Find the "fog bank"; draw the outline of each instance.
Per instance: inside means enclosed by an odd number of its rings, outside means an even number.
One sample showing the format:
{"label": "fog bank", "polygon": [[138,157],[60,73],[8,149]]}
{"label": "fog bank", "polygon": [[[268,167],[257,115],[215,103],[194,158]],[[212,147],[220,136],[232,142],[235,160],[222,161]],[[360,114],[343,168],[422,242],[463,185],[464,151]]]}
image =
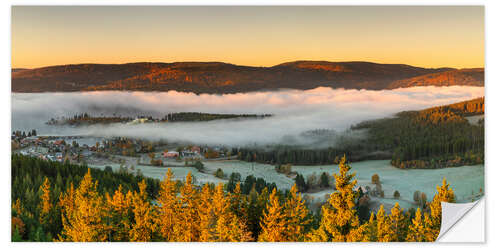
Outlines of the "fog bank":
{"label": "fog bank", "polygon": [[[437,87],[431,86],[376,91],[370,90],[354,90],[334,89],[322,87],[310,90],[287,90],[218,95],[185,93],[173,91],[165,92],[126,92],[114,91],[59,93],[13,93],[11,102],[12,106],[12,130],[26,130],[36,128],[39,134],[60,135],[125,136],[178,141],[187,141],[199,144],[218,144],[230,145],[265,144],[281,142],[285,138],[293,143],[300,143],[301,137],[295,137],[305,131],[317,129],[332,129],[336,131],[343,131],[352,125],[364,120],[386,117],[403,110],[412,110],[447,104],[484,96],[484,88],[459,86]],[[53,127],[43,124],[51,118],[73,115],[84,112],[94,115],[122,115],[130,116],[143,115],[162,116],[168,113],[183,112],[227,113],[238,114],[273,114],[273,117],[263,119],[231,120],[221,120],[206,122],[196,122],[130,125],[120,124],[109,126],[98,125],[85,127]]]}

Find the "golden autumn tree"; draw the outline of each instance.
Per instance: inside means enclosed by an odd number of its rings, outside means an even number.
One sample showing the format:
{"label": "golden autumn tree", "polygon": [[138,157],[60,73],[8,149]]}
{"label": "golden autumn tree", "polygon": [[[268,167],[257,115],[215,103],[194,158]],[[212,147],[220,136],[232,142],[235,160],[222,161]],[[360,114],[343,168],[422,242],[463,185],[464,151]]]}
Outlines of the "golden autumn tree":
{"label": "golden autumn tree", "polygon": [[430,226],[431,221],[428,213],[424,213],[423,217],[420,208],[417,208],[414,219],[412,219],[412,223],[413,224],[409,225],[408,232],[406,239],[406,241],[413,242],[420,242],[433,241],[434,237],[431,231]]}
{"label": "golden autumn tree", "polygon": [[106,216],[103,199],[98,193],[97,188],[97,181],[93,182],[90,172],[90,168],[80,183],[79,187],[74,191],[70,189],[61,199],[62,217],[62,222],[63,228],[58,240],[65,241],[85,242],[94,241],[104,241],[108,240],[106,232],[108,228],[104,222],[106,221],[105,216]]}
{"label": "golden autumn tree", "polygon": [[287,200],[284,206],[284,211],[286,218],[286,229],[285,234],[286,236],[285,241],[292,242],[303,241],[306,233],[306,228],[311,221],[308,217],[309,211],[297,188],[295,183],[290,190],[290,196]]}
{"label": "golden autumn tree", "polygon": [[213,193],[209,184],[204,184],[200,196],[198,212],[200,220],[200,232],[199,241],[205,242],[214,241],[215,228],[215,219],[213,202],[217,202],[212,199]]}
{"label": "golden autumn tree", "polygon": [[153,241],[156,233],[156,226],[155,222],[156,214],[154,208],[148,198],[148,195],[146,191],[147,186],[145,180],[144,180],[139,183],[139,192],[134,192],[132,203],[133,209],[134,218],[134,222],[131,229],[129,233],[130,241],[143,242]]}
{"label": "golden autumn tree", "polygon": [[367,223],[366,224],[366,228],[365,233],[366,241],[372,242],[376,242],[377,240],[377,222],[375,218],[375,216],[373,212],[371,212],[370,217]]}
{"label": "golden autumn tree", "polygon": [[355,194],[353,189],[357,182],[354,178],[355,174],[349,172],[351,168],[346,162],[346,159],[344,155],[339,164],[339,174],[334,174],[336,191],[331,194],[327,204],[322,207],[322,216],[319,228],[310,234],[308,238],[312,241],[361,241],[363,234],[359,224],[359,220],[355,208]]}
{"label": "golden autumn tree", "polygon": [[377,241],[382,242],[389,242],[391,239],[391,228],[390,230],[391,225],[389,219],[386,215],[386,213],[383,205],[380,205],[376,218],[377,230]]}
{"label": "golden autumn tree", "polygon": [[173,232],[175,234],[174,241],[180,241],[184,242],[197,241],[199,238],[200,227],[200,223],[199,215],[197,210],[198,208],[199,194],[197,190],[194,186],[191,172],[189,172],[186,177],[183,187],[181,188],[180,209],[177,215],[178,219],[174,225]]}
{"label": "golden autumn tree", "polygon": [[108,239],[112,241],[129,241],[129,231],[131,230],[132,218],[132,197],[131,199],[132,194],[129,195],[129,200],[124,194],[122,185],[119,185],[118,189],[114,193],[112,197],[106,194],[106,202],[107,212],[110,218],[110,222],[109,220],[111,230],[108,231]]}
{"label": "golden autumn tree", "polygon": [[405,241],[408,225],[407,225],[405,216],[402,209],[400,207],[398,202],[397,201],[391,210],[391,213],[388,218],[389,219],[390,227],[390,241],[402,242]]}
{"label": "golden autumn tree", "polygon": [[430,210],[430,217],[431,223],[430,227],[434,236],[434,241],[439,234],[441,223],[442,214],[441,213],[441,202],[447,202],[451,203],[455,202],[455,196],[453,190],[449,186],[444,177],[441,186],[436,186],[437,194],[433,198],[432,202],[429,204]]}
{"label": "golden autumn tree", "polygon": [[243,216],[246,212],[245,196],[241,194],[241,186],[240,182],[238,182],[235,187],[232,193],[231,194],[231,202],[230,200],[231,205],[231,209],[234,214],[240,218],[244,217]]}
{"label": "golden autumn tree", "polygon": [[50,213],[52,208],[52,204],[50,194],[50,182],[46,176],[44,180],[44,181],[41,187],[40,187],[42,191],[40,196],[41,202],[39,206],[40,212],[39,220],[42,225],[45,224],[49,224],[50,215],[48,214]]}
{"label": "golden autumn tree", "polygon": [[219,183],[216,188],[213,195],[212,204],[212,213],[213,217],[212,221],[215,223],[215,227],[213,231],[213,241],[224,242],[229,242],[250,241],[252,238],[250,233],[247,229],[245,223],[238,218],[231,210],[230,197],[224,192],[222,183]]}
{"label": "golden autumn tree", "polygon": [[163,181],[161,182],[160,187],[158,198],[157,200],[159,205],[158,210],[157,222],[159,229],[159,233],[162,239],[166,241],[173,241],[174,237],[173,233],[176,222],[177,216],[177,212],[179,209],[179,204],[177,196],[175,183],[173,180],[173,174],[170,168],[169,168]]}
{"label": "golden autumn tree", "polygon": [[266,206],[266,209],[263,215],[263,218],[261,222],[261,226],[262,230],[257,241],[278,242],[286,241],[286,216],[283,207],[280,202],[278,197],[276,188],[274,188],[269,198],[269,202]]}

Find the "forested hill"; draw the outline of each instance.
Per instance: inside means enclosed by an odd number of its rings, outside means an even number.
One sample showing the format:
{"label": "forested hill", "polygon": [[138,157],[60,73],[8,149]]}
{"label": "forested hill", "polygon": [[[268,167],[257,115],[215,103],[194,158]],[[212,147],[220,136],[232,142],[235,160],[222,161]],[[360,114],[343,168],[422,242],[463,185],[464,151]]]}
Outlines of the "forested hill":
{"label": "forested hill", "polygon": [[395,117],[366,121],[359,123],[350,129],[355,130],[362,130],[366,137],[344,139],[334,147],[324,148],[301,148],[296,146],[278,145],[263,150],[259,148],[245,148],[233,149],[232,155],[238,155],[238,159],[245,161],[281,165],[285,164],[306,165],[337,164],[340,158],[345,155],[352,161],[387,159],[392,159],[391,164],[400,168],[440,168],[480,164],[484,164],[484,116],[484,97],[448,105],[440,106],[418,111],[406,111],[398,113]]}
{"label": "forested hill", "polygon": [[[12,92],[32,92],[118,90],[163,91],[173,90],[186,92],[203,93],[232,93],[285,88],[298,89],[310,89],[322,86],[335,88],[358,89],[370,89],[375,90],[424,85],[461,85],[484,86],[484,69],[474,69],[473,81],[466,77],[458,77],[469,71],[449,68],[423,68],[400,64],[382,64],[367,62],[296,61],[277,65],[272,67],[261,67],[241,66],[217,62],[142,63],[114,64],[86,64],[53,66],[33,69],[12,70]],[[439,77],[439,74],[445,74],[457,77]],[[429,79],[442,79],[438,81]],[[450,82],[445,81],[452,78]]]}
{"label": "forested hill", "polygon": [[388,150],[393,153],[391,162],[394,166],[402,168],[439,168],[465,165],[484,164],[484,117],[476,123],[467,120],[467,116],[484,115],[484,97],[448,105],[431,108],[419,111],[407,111],[398,113],[395,118],[389,118],[363,122],[353,127],[353,129],[368,129],[368,138],[362,144],[371,147],[371,150]]}
{"label": "forested hill", "polygon": [[464,69],[448,71],[436,73],[428,74],[407,79],[399,80],[394,82],[389,85],[389,88],[396,88],[418,86],[446,86],[459,85],[480,86],[484,85],[484,68],[475,68],[473,69]]}

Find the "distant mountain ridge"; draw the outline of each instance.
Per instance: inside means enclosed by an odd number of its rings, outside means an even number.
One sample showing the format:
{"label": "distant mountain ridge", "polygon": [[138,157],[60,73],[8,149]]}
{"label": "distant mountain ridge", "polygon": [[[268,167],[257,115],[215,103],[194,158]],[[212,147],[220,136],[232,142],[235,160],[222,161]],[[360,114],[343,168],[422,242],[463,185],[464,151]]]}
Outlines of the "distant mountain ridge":
{"label": "distant mountain ridge", "polygon": [[153,63],[145,62],[121,64],[77,64],[53,66],[33,69],[12,70],[12,92],[56,92],[114,90],[163,91],[175,90],[184,92],[205,93],[233,93],[263,90],[273,90],[285,88],[294,89],[310,89],[323,86],[335,88],[380,90],[404,87],[436,85],[435,86],[463,85],[474,86],[484,86],[484,69],[424,68],[401,64],[384,64],[365,62],[294,61],[270,67],[260,67],[242,66],[219,62],[195,62]]}

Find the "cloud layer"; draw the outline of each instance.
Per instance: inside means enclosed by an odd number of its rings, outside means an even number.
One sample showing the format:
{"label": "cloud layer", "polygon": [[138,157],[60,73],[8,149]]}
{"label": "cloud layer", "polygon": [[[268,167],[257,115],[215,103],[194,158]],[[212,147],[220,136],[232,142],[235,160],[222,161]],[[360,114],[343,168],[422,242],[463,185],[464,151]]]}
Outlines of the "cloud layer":
{"label": "cloud layer", "polygon": [[[484,96],[484,87],[453,86],[451,87],[419,87],[380,91],[332,89],[322,87],[310,90],[289,90],[218,95],[185,93],[173,91],[167,92],[121,92],[115,91],[64,93],[12,93],[12,130],[37,128],[39,133],[50,134],[141,137],[151,139],[164,139],[176,141],[188,141],[201,144],[214,144],[237,145],[277,143],[287,136],[295,136],[307,130],[320,129],[332,129],[341,132],[351,125],[365,120],[389,116],[399,111],[420,109]],[[161,116],[173,112],[191,112],[274,114],[271,118],[251,120],[223,120],[195,123],[147,124],[133,126],[124,124],[109,126],[91,126],[83,128],[50,127],[43,124],[52,117],[67,116],[83,112],[88,112],[94,115],[108,115],[117,114],[130,116],[141,115]]]}

